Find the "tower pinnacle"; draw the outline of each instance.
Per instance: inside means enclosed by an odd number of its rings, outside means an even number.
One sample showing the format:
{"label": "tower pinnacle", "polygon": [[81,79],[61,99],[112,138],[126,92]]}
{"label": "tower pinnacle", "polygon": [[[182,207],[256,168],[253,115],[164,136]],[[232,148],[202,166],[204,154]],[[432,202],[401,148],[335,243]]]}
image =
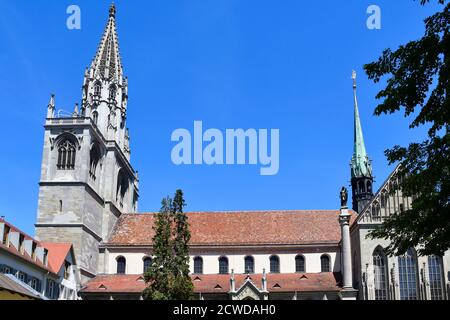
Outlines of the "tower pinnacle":
{"label": "tower pinnacle", "polygon": [[359,112],[357,96],[356,92],[357,88],[356,75],[356,71],[352,72],[353,85],[354,107],[354,148],[351,163],[351,175],[353,210],[360,213],[373,196],[372,185],[373,187],[372,165],[366,151]]}

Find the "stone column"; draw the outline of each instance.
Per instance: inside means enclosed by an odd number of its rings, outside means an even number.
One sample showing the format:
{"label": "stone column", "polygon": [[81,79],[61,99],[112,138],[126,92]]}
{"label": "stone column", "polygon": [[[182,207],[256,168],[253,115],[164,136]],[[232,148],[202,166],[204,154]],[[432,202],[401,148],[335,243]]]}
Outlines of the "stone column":
{"label": "stone column", "polygon": [[342,265],[341,270],[342,268],[343,282],[343,288],[352,288],[352,265],[351,254],[350,231],[350,220],[351,216],[348,212],[348,207],[341,207],[339,218],[339,222],[341,226],[341,235]]}

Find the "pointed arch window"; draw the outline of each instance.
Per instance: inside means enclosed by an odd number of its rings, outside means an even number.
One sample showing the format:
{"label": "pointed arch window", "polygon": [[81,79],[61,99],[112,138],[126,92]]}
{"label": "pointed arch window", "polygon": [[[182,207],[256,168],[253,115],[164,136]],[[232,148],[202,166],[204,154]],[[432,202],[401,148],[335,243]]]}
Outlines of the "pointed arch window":
{"label": "pointed arch window", "polygon": [[386,257],[382,248],[378,247],[373,253],[374,282],[375,292],[375,300],[388,300],[388,278],[387,265],[387,261]]}
{"label": "pointed arch window", "polygon": [[271,256],[270,259],[270,272],[273,273],[280,273],[280,261],[278,256]]}
{"label": "pointed arch window", "polygon": [[71,141],[67,139],[61,142],[58,146],[58,153],[57,168],[60,170],[74,170],[75,168],[76,152],[76,148],[75,144]]}
{"label": "pointed arch window", "polygon": [[153,262],[151,257],[145,257],[143,260],[143,272],[145,273],[149,270],[152,265],[152,261]]}
{"label": "pointed arch window", "polygon": [[445,295],[444,294],[444,283],[442,257],[436,256],[428,256],[428,262],[429,280],[430,286],[431,300],[444,300]]}
{"label": "pointed arch window", "polygon": [[94,89],[94,95],[96,96],[100,96],[101,94],[101,88],[102,88],[100,83],[98,81],[96,84],[95,82]]}
{"label": "pointed arch window", "polygon": [[194,258],[194,274],[203,274],[203,259],[201,257],[198,257]]}
{"label": "pointed arch window", "polygon": [[403,256],[398,257],[399,276],[400,294],[400,300],[418,300],[419,297],[418,292],[418,279],[417,262],[417,258],[415,254],[414,249],[410,248]]}
{"label": "pointed arch window", "polygon": [[222,257],[220,258],[219,259],[219,274],[228,274],[229,272],[229,262],[227,257]]}
{"label": "pointed arch window", "polygon": [[117,274],[125,274],[126,272],[126,261],[125,257],[121,256],[117,258]]}
{"label": "pointed arch window", "polygon": [[98,112],[96,111],[95,110],[92,114],[92,118],[95,125],[98,125]]}
{"label": "pointed arch window", "polygon": [[91,148],[90,155],[90,170],[89,172],[92,179],[95,180],[96,178],[97,172],[97,168],[101,158],[100,148],[98,144],[99,143],[94,143]]}
{"label": "pointed arch window", "polygon": [[254,272],[254,258],[250,256],[246,256],[248,257],[245,257],[244,261],[245,273],[248,274],[253,274]]}
{"label": "pointed arch window", "polygon": [[331,258],[327,255],[322,255],[321,258],[321,272],[331,272],[330,259]]}
{"label": "pointed arch window", "polygon": [[298,273],[304,273],[306,272],[305,263],[305,257],[302,255],[297,255],[295,259],[296,271]]}
{"label": "pointed arch window", "polygon": [[114,100],[115,99],[117,90],[115,86],[111,86],[109,90],[109,98],[110,100]]}
{"label": "pointed arch window", "polygon": [[128,190],[129,185],[127,176],[125,174],[123,169],[122,168],[119,172],[117,180],[117,188],[116,201],[120,203],[121,207],[123,205],[123,201]]}

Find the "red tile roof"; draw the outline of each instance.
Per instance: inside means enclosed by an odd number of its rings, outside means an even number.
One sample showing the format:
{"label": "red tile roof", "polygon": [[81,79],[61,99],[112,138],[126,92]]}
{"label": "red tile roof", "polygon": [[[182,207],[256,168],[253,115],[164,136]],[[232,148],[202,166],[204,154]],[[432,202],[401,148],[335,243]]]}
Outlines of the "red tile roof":
{"label": "red tile roof", "polygon": [[[33,259],[25,250],[22,254],[10,241],[9,246],[7,246],[0,241],[0,250],[3,250],[39,268],[49,272],[54,275],[56,275],[50,267],[45,265],[38,259]],[[3,219],[0,219],[0,221],[6,225],[10,228],[10,232],[16,232],[23,235],[25,240],[31,240],[37,243],[37,245],[42,247],[41,243],[20,230],[14,226]]]}
{"label": "red tile roof", "polygon": [[[340,273],[331,273],[299,274],[267,274],[267,290],[270,292],[317,292],[317,291],[336,292],[341,290],[340,283]],[[142,293],[146,286],[142,275],[115,275],[99,275],[87,282],[80,292],[84,293]],[[197,293],[228,293],[230,290],[230,275],[191,275],[194,285],[194,291]],[[236,291],[245,283],[248,275],[235,275]],[[250,279],[260,290],[262,286],[262,274],[250,275]]]}
{"label": "red tile roof", "polygon": [[60,270],[68,255],[72,249],[72,244],[68,243],[54,243],[42,242],[41,245],[47,249],[49,253],[48,254],[48,262],[49,266],[55,273],[59,273]]}
{"label": "red tile roof", "polygon": [[[240,212],[196,212],[188,213],[191,235],[191,245],[261,245],[268,244],[281,245],[331,243],[338,243],[341,237],[338,219],[339,211],[314,211],[262,211]],[[115,226],[107,244],[114,245],[151,245],[154,233],[152,228],[155,214],[148,213],[146,214],[125,214],[120,217]],[[349,211],[354,221],[356,215],[353,211]]]}

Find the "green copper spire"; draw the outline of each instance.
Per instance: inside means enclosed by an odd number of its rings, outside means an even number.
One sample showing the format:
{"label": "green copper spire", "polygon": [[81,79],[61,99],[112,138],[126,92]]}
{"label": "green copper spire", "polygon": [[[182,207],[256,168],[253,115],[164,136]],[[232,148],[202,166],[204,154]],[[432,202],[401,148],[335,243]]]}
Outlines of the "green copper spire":
{"label": "green copper spire", "polygon": [[357,99],[356,92],[357,85],[356,84],[356,73],[357,72],[353,71],[352,76],[353,81],[354,101],[354,151],[353,156],[351,162],[351,170],[352,178],[365,177],[372,177],[372,167],[366,151],[362,129],[360,119]]}

